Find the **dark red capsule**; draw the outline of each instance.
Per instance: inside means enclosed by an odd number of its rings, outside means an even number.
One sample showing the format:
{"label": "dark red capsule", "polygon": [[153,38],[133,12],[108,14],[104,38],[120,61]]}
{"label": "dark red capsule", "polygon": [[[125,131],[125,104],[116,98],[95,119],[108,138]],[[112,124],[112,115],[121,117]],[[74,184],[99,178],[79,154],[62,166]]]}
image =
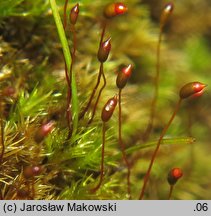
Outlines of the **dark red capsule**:
{"label": "dark red capsule", "polygon": [[116,3],[112,3],[107,5],[104,10],[104,16],[107,18],[112,18],[119,15],[126,13],[128,9],[127,8],[122,2],[118,2]]}
{"label": "dark red capsule", "polygon": [[105,122],[109,121],[109,120],[111,117],[114,111],[117,104],[117,96],[115,95],[114,97],[109,99],[105,105],[102,110],[101,117],[102,121]]}
{"label": "dark red capsule", "polygon": [[2,90],[2,94],[7,97],[13,97],[15,95],[16,91],[16,89],[12,86],[8,86],[6,87]]}
{"label": "dark red capsule", "polygon": [[123,68],[122,69],[118,74],[117,76],[116,83],[117,87],[120,89],[124,88],[127,82],[131,75],[132,71],[132,66],[130,63],[129,65]]}
{"label": "dark red capsule", "polygon": [[179,168],[173,168],[168,174],[168,175],[167,179],[169,184],[172,185],[174,185],[178,180],[179,179],[183,176],[183,173],[181,169]]}
{"label": "dark red capsule", "polygon": [[188,83],[182,87],[179,93],[181,99],[184,99],[190,97],[190,96],[197,97],[202,95],[204,91],[204,89],[206,86],[205,84],[198,82],[191,82],[189,83]]}
{"label": "dark red capsule", "polygon": [[34,166],[32,167],[32,171],[34,175],[35,176],[36,176],[40,174],[42,170],[42,167],[40,166]]}
{"label": "dark red capsule", "polygon": [[97,56],[99,61],[102,63],[106,61],[109,55],[111,48],[111,44],[110,42],[111,38],[108,39],[103,42],[102,43],[99,48]]}
{"label": "dark red capsule", "polygon": [[28,166],[23,169],[23,174],[26,179],[31,178],[38,175],[42,172],[42,167],[40,166]]}
{"label": "dark red capsule", "polygon": [[70,23],[73,25],[75,25],[77,21],[79,12],[79,4],[78,3],[71,9],[70,14]]}

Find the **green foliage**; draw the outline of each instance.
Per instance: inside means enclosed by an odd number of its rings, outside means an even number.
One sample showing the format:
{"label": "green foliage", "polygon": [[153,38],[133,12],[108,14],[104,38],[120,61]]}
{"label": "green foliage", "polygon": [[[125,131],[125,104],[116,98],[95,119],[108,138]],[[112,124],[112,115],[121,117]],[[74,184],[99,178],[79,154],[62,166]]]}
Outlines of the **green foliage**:
{"label": "green foliage", "polygon": [[185,51],[187,56],[187,60],[190,66],[192,71],[196,73],[202,72],[206,75],[207,74],[209,69],[210,69],[210,60],[209,62],[210,56],[210,51],[209,46],[206,40],[202,37],[194,37],[190,39],[189,39],[185,47]]}
{"label": "green foliage", "polygon": [[[99,69],[99,64],[97,57],[101,28],[102,13],[104,6],[112,0],[94,2],[89,0],[70,1],[68,5],[68,12],[75,3],[80,3],[80,14],[76,26],[77,44],[76,59],[74,63],[72,77],[72,108],[74,134],[68,139],[68,129],[66,119],[66,102],[67,88],[64,69],[64,58],[69,70],[71,63],[72,40],[73,36],[69,28],[64,32],[62,21],[64,1],[44,0],[33,1],[23,0],[0,0],[0,21],[3,26],[0,29],[3,34],[0,38],[0,56],[1,60],[0,71],[0,117],[3,121],[5,149],[0,170],[0,178],[1,198],[8,199],[128,199],[126,191],[126,167],[122,159],[122,154],[118,145],[118,113],[116,109],[110,121],[106,123],[105,162],[105,174],[102,186],[95,194],[90,190],[99,182],[101,157],[102,133],[101,110],[107,100],[118,92],[115,84],[116,76],[122,65],[133,64],[134,68],[130,81],[123,91],[122,102],[123,140],[126,146],[126,152],[131,165],[131,180],[132,198],[137,200],[147,168],[161,131],[168,120],[178,99],[178,93],[180,88],[184,83],[197,80],[207,83],[209,90],[210,51],[209,34],[199,26],[200,32],[189,38],[182,26],[174,23],[190,22],[188,17],[183,15],[187,12],[187,8],[178,3],[170,23],[165,30],[161,47],[161,70],[158,102],[153,131],[149,140],[143,142],[143,135],[148,121],[150,104],[153,98],[157,39],[159,31],[158,18],[161,10],[157,7],[157,14],[150,14],[150,3],[146,1],[141,2],[137,0],[125,1],[128,7],[128,13],[110,20],[105,33],[105,38],[111,37],[112,48],[108,61],[104,63],[104,68],[107,84],[99,103],[96,115],[92,124],[87,125],[93,106],[87,112],[84,119],[78,120],[78,116],[87,103],[96,81]],[[169,186],[166,181],[167,172],[173,167],[178,166],[184,170],[184,177],[178,183],[173,194],[174,199],[210,199],[210,188],[211,168],[203,164],[210,164],[210,98],[208,90],[199,101],[185,101],[164,139],[152,170],[149,187],[146,194],[146,199],[166,199],[168,194]],[[43,169],[40,175],[36,176],[32,179],[25,179],[23,172],[24,168],[33,165],[40,165]],[[38,141],[36,139],[43,125],[52,121],[54,125],[52,131]],[[19,197],[20,189],[26,190],[28,185],[34,189],[35,193],[30,192],[26,197]],[[14,87],[14,93],[5,95],[6,87]],[[18,29],[20,25],[22,33],[13,35]],[[19,26],[13,26],[14,19]],[[191,17],[195,14],[188,10]],[[189,1],[184,1],[186,5],[190,5]]]}
{"label": "green foliage", "polygon": [[34,16],[38,16],[44,11],[47,9],[47,0],[39,0],[35,1],[23,0],[10,0],[4,1],[6,0],[0,0],[0,19],[9,17],[10,16],[27,16],[31,15]]}
{"label": "green foliage", "polygon": [[38,115],[42,115],[46,114],[44,113],[47,108],[48,104],[46,104],[46,100],[49,100],[50,98],[51,92],[46,94],[44,94],[40,91],[39,93],[37,88],[36,88],[29,94],[25,93],[27,92],[22,91],[19,96],[18,104],[16,107],[17,110],[14,110],[13,115],[19,114],[19,116],[13,116],[12,118],[14,122],[18,121],[18,119],[24,119],[28,117],[29,116],[33,118],[34,117]]}
{"label": "green foliage", "polygon": [[0,2],[0,12],[1,16],[0,14],[1,17],[5,17],[9,16],[14,15],[18,12],[15,11],[19,9],[17,9],[24,0],[10,0],[6,1],[2,0]]}

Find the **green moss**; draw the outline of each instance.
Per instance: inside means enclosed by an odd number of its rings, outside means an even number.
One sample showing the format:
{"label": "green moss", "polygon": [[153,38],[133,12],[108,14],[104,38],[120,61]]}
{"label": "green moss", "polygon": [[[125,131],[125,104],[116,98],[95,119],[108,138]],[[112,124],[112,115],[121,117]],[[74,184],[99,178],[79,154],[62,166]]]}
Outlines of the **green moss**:
{"label": "green moss", "polygon": [[[105,33],[105,38],[111,37],[112,48],[108,60],[104,65],[104,70],[107,81],[107,85],[102,94],[94,120],[91,125],[87,125],[93,105],[82,120],[78,120],[78,116],[87,103],[96,81],[99,69],[99,64],[97,57],[101,28],[102,12],[105,5],[111,1],[98,1],[94,3],[88,0],[80,1],[80,13],[76,27],[77,43],[76,60],[73,67],[72,87],[73,97],[71,106],[73,117],[74,134],[69,139],[66,117],[66,107],[67,87],[64,68],[64,58],[69,69],[71,62],[72,40],[73,36],[69,28],[64,33],[62,25],[64,0],[56,1],[57,5],[53,4],[52,11],[48,1],[26,1],[20,0],[6,1],[0,0],[0,31],[2,35],[0,39],[0,117],[3,121],[5,151],[1,162],[0,177],[1,199],[128,199],[126,183],[126,176],[127,172],[118,143],[118,108],[110,121],[106,123],[105,164],[105,174],[102,186],[95,194],[90,191],[99,182],[101,155],[102,133],[101,110],[107,100],[117,93],[116,83],[116,75],[122,65],[134,64],[132,77],[123,91],[122,102],[123,140],[126,146],[126,152],[131,165],[131,187],[133,200],[138,198],[147,168],[161,131],[173,112],[178,96],[179,89],[184,83],[197,80],[208,84],[207,90],[200,100],[184,102],[175,120],[169,129],[164,139],[152,170],[149,186],[146,195],[146,199],[167,199],[169,186],[166,180],[167,172],[173,167],[179,166],[183,169],[184,177],[178,183],[173,194],[174,199],[210,199],[209,189],[210,167],[203,164],[210,164],[210,106],[209,85],[210,55],[209,32],[204,33],[204,29],[198,25],[199,33],[188,39],[182,26],[176,31],[175,23],[191,22],[185,15],[187,8],[176,2],[175,11],[164,33],[161,48],[161,70],[158,102],[153,131],[149,140],[143,142],[143,135],[149,119],[149,110],[153,95],[156,58],[156,51],[159,29],[157,15],[151,13],[150,8],[154,5],[147,5],[137,0],[126,1],[128,8],[128,13],[110,20]],[[23,171],[25,167],[37,165],[43,166],[41,174],[29,180],[24,176]],[[53,122],[54,127],[48,135],[41,137],[39,141],[35,138],[43,126],[49,122]],[[20,190],[25,190],[28,194],[24,197],[20,197]],[[69,10],[78,1],[71,1],[68,6]],[[190,16],[196,15],[189,9]],[[12,89],[12,93],[8,93],[8,89]],[[32,190],[28,191],[28,184]]]}

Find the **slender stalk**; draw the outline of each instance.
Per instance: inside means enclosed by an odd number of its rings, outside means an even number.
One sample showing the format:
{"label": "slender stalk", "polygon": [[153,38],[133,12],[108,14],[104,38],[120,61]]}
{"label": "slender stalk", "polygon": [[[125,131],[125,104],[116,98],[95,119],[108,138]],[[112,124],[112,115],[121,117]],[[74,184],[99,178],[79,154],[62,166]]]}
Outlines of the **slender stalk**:
{"label": "slender stalk", "polygon": [[[71,56],[70,51],[65,33],[58,10],[57,5],[55,0],[49,0],[53,14],[57,29],[62,46],[64,56],[67,69],[68,72],[70,72],[70,69],[72,60]],[[75,74],[73,72],[71,75],[71,87],[72,97],[72,101],[73,123],[73,134],[75,134],[77,130],[78,124],[78,106],[77,87],[75,78]]]}
{"label": "slender stalk", "polygon": [[[195,157],[194,150],[194,146],[193,142],[190,146],[190,165],[189,165],[187,170],[186,173],[190,172],[189,173],[193,170],[195,163]],[[192,136],[192,127],[193,123],[192,118],[192,113],[193,115],[191,108],[189,108],[188,111],[188,134],[191,138]]]}
{"label": "slender stalk", "polygon": [[91,118],[90,119],[88,122],[88,124],[92,124],[90,123],[92,122],[96,112],[98,103],[103,90],[105,88],[106,84],[106,80],[103,69],[103,63],[100,64],[102,65],[101,72],[103,77],[103,81],[104,81],[103,85],[100,90],[98,94],[98,96],[94,105],[94,106]]}
{"label": "slender stalk", "polygon": [[[178,145],[182,145],[193,144],[195,141],[195,139],[191,137],[188,137],[186,138],[167,139],[163,139],[161,143],[161,145],[173,145],[171,144]],[[156,146],[157,142],[158,141],[153,141],[142,144],[142,142],[138,143],[134,146],[131,147],[125,150],[126,154],[131,154],[137,152],[137,151],[143,149],[147,149]],[[132,167],[133,163],[134,165],[139,158],[140,160],[140,155],[135,155],[135,158],[131,161],[130,162],[130,167]],[[118,153],[112,157],[115,159],[117,159],[121,158],[122,155],[119,153]]]}
{"label": "slender stalk", "polygon": [[106,20],[103,20],[102,23],[102,29],[100,41],[99,46],[103,45],[102,44],[105,33],[107,22],[106,24]]}
{"label": "slender stalk", "polygon": [[55,0],[49,0],[52,10],[53,14],[57,29],[62,46],[63,51],[64,55],[68,70],[68,72],[70,67],[71,61],[72,61],[68,44],[67,40],[61,20],[58,10],[57,5]]}
{"label": "slender stalk", "polygon": [[174,119],[174,116],[175,118],[177,112],[178,112],[180,105],[182,101],[182,99],[180,98],[171,117],[169,121],[163,129],[161,133],[160,137],[157,143],[157,145],[153,153],[148,169],[145,175],[144,180],[143,186],[139,197],[140,200],[143,199],[143,198],[148,181],[150,176],[151,170],[157,154],[163,138],[165,135],[169,127]]}
{"label": "slender stalk", "polygon": [[[103,71],[102,73],[103,69],[103,62],[101,62],[100,65],[99,73],[98,75],[97,82],[93,90],[88,102],[86,106],[81,113],[79,117],[79,120],[83,118],[85,114],[88,110],[91,104],[95,94],[100,83],[100,81]],[[102,29],[100,41],[99,46],[100,47],[103,42],[104,34],[105,36],[106,25],[106,21],[103,21],[102,24]]]}
{"label": "slender stalk", "polygon": [[101,62],[99,71],[98,75],[97,82],[93,90],[89,100],[86,106],[82,112],[79,117],[79,119],[82,119],[83,118],[85,114],[88,110],[90,106],[95,94],[100,83],[100,81],[102,74],[103,66],[103,62],[102,64]]}
{"label": "slender stalk", "polygon": [[65,0],[64,9],[64,13],[63,11],[64,16],[63,14],[64,19],[63,22],[64,30],[66,30],[67,22],[67,10],[68,0]]}
{"label": "slender stalk", "polygon": [[0,99],[0,120],[1,134],[1,150],[0,159],[0,163],[2,163],[3,158],[5,149],[4,136],[4,125],[2,113],[3,110],[2,107],[1,97]]}
{"label": "slender stalk", "polygon": [[69,132],[68,137],[69,139],[71,135],[70,135],[72,130],[71,123],[71,113],[70,109],[71,95],[71,82],[68,72],[66,62],[65,65],[65,75],[67,83],[67,96],[66,111],[66,118]]}
{"label": "slender stalk", "polygon": [[160,49],[162,37],[162,28],[160,28],[160,31],[157,45],[156,58],[157,59],[156,66],[156,74],[155,78],[154,83],[155,88],[153,97],[150,108],[150,115],[148,125],[145,132],[144,131],[143,139],[144,141],[148,140],[149,137],[151,133],[153,126],[154,118],[156,110],[158,94],[159,94],[159,89],[160,71]]}
{"label": "slender stalk", "polygon": [[77,40],[75,27],[73,24],[71,29],[73,36],[73,46],[72,57],[72,61],[75,60],[75,55],[77,44]]}
{"label": "slender stalk", "polygon": [[72,95],[72,113],[73,111],[72,119],[73,125],[72,130],[72,134],[75,135],[77,131],[79,117],[78,108],[78,102],[77,89],[75,88],[73,88],[73,86],[75,87],[77,86],[76,82],[75,75],[73,72],[71,75],[71,81],[72,89],[71,87]]}
{"label": "slender stalk", "polygon": [[102,183],[104,174],[104,161],[105,145],[105,130],[106,132],[105,126],[105,122],[103,122],[102,129],[102,144],[101,159],[101,163],[100,174],[100,178],[99,182],[96,187],[95,186],[92,190],[92,192],[96,192],[100,187]]}
{"label": "slender stalk", "polygon": [[[73,24],[71,27],[71,31],[73,35],[73,48],[71,54],[72,61],[71,62],[69,76],[70,83],[72,82],[73,68],[73,64],[74,66],[76,56],[75,55],[77,45],[77,41],[75,27]],[[68,96],[67,105],[69,105],[68,108],[68,120],[67,122],[69,123],[68,128],[69,128],[68,137],[69,139],[72,135],[73,129],[71,125],[70,124],[72,119],[70,107],[72,97],[72,93],[71,88],[68,88]]]}
{"label": "slender stalk", "polygon": [[[66,117],[68,129],[69,133],[68,131],[68,139],[70,138],[72,133],[71,120],[71,113],[70,106],[72,93],[71,92],[71,77],[68,73],[68,69],[65,61],[65,74],[67,85],[67,91],[66,108]],[[67,24],[67,10],[68,0],[65,0],[63,16],[63,24],[64,30],[66,30]],[[71,70],[72,62],[71,60],[71,64],[70,69]],[[70,72],[71,75],[71,71]]]}
{"label": "slender stalk", "polygon": [[130,173],[131,173],[130,169],[130,165],[128,160],[127,159],[127,158],[125,150],[125,146],[122,140],[122,121],[121,116],[122,116],[121,112],[122,114],[121,107],[121,95],[122,89],[119,89],[119,98],[118,102],[119,110],[119,116],[118,118],[119,122],[118,126],[119,124],[119,133],[118,131],[119,135],[118,141],[122,152],[122,156],[125,163],[127,167],[127,190],[129,197],[129,199],[131,199],[131,195],[130,182]]}
{"label": "slender stalk", "polygon": [[171,198],[174,186],[175,185],[170,185],[169,195],[168,196],[168,200],[172,199]]}

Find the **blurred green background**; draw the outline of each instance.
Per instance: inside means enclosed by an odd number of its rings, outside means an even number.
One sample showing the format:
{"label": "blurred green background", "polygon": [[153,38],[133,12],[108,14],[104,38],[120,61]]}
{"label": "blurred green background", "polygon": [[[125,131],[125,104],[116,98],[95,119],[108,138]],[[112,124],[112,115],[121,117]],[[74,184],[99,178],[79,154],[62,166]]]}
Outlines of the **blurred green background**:
{"label": "blurred green background", "polygon": [[[105,72],[107,80],[107,86],[102,96],[96,118],[91,126],[86,127],[87,115],[84,121],[80,122],[76,139],[78,144],[74,146],[70,145],[64,154],[64,139],[66,132],[65,112],[66,88],[63,54],[48,0],[31,1],[27,0],[0,0],[0,91],[9,86],[13,86],[16,92],[14,98],[1,99],[10,107],[8,113],[4,115],[6,143],[6,155],[0,175],[2,194],[10,200],[13,189],[9,186],[14,183],[22,184],[20,179],[22,167],[29,164],[34,160],[39,164],[43,164],[46,173],[37,178],[35,187],[36,191],[35,199],[126,199],[126,169],[122,160],[117,140],[118,118],[117,112],[108,124],[106,147],[106,174],[103,188],[96,194],[90,194],[88,188],[96,181],[99,173],[101,134],[101,122],[100,117],[101,109],[105,102],[117,92],[115,85],[116,75],[122,65],[131,63],[135,66],[130,82],[123,91],[123,138],[126,145],[131,151],[128,157],[131,164],[132,173],[131,178],[133,199],[137,199],[143,183],[143,178],[149,163],[154,146],[145,148],[145,143],[141,141],[148,122],[150,106],[154,90],[153,80],[155,76],[156,52],[159,30],[159,21],[162,8],[169,1],[153,0],[128,0],[123,1],[128,7],[128,13],[110,20],[107,27],[105,38],[111,37],[112,48],[109,60],[105,64]],[[161,148],[154,165],[147,190],[145,199],[167,199],[169,188],[166,179],[168,171],[173,167],[181,167],[185,175],[177,184],[173,193],[173,199],[211,199],[211,117],[210,113],[211,99],[210,93],[211,77],[211,0],[175,0],[173,13],[164,29],[161,47],[160,80],[159,95],[156,112],[153,131],[149,141],[155,144],[163,127],[170,117],[178,100],[178,92],[185,83],[199,81],[208,85],[203,96],[194,100],[184,101],[179,112],[164,138],[169,139]],[[80,15],[76,25],[77,37],[77,44],[76,61],[74,68],[77,80],[80,108],[85,105],[93,88],[99,68],[99,64],[96,57],[101,31],[102,12],[105,5],[113,1],[108,0],[100,1],[81,0],[68,2],[68,10],[78,2],[80,6]],[[33,140],[33,131],[46,119],[55,119],[57,127],[41,146],[41,153],[37,153],[37,145]],[[15,138],[18,134],[22,134],[24,140],[21,144],[24,152],[17,152]],[[61,17],[63,13],[64,0],[57,0]],[[68,28],[67,35],[70,46],[72,46],[71,33]],[[4,167],[11,167],[6,174],[2,171]],[[191,142],[191,137],[195,138],[195,142]],[[48,162],[42,162],[46,157]],[[11,159],[14,154],[16,159]],[[9,154],[10,149],[14,153]],[[26,151],[30,149],[31,153]]]}

